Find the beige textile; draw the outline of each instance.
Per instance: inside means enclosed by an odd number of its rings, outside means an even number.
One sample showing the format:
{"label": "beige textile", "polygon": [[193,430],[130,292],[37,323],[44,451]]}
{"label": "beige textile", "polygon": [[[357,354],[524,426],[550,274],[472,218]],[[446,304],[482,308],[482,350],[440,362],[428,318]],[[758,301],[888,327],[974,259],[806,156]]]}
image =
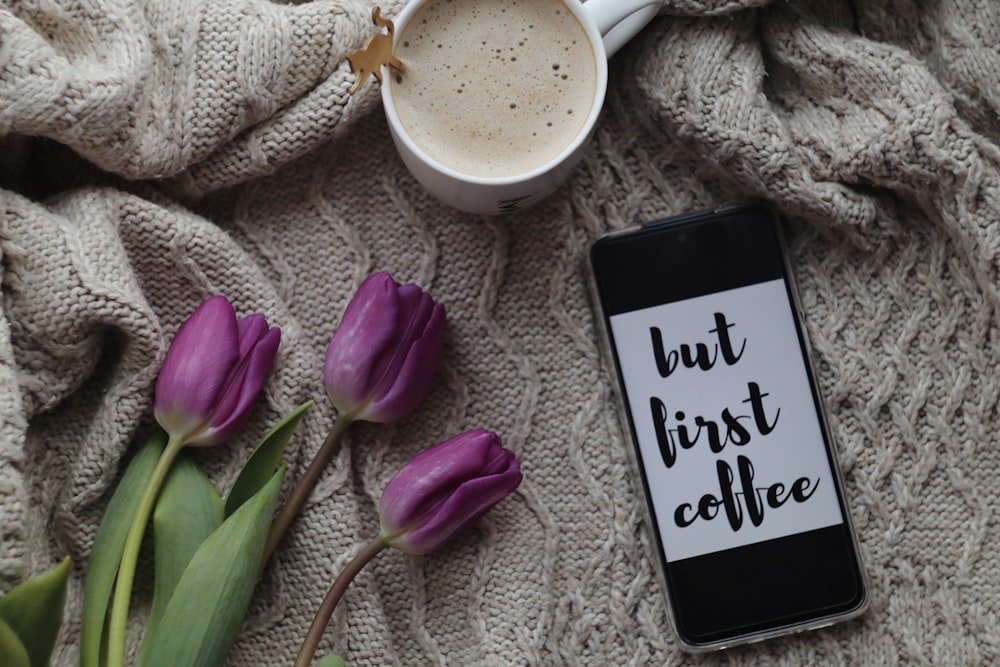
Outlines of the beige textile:
{"label": "beige textile", "polygon": [[[990,665],[1000,661],[1000,594],[998,361],[1000,357],[1000,4],[992,0],[684,0],[666,3],[658,19],[612,60],[610,97],[588,153],[567,184],[538,207],[499,220],[449,210],[422,192],[394,153],[373,82],[352,99],[346,55],[372,34],[369,1],[335,0],[276,5],[262,0],[1,0],[0,22],[0,593],[70,554],[74,562],[67,618],[53,665],[76,665],[81,585],[92,539],[116,477],[138,441],[151,431],[151,386],[170,337],[184,317],[210,293],[228,294],[241,314],[260,310],[284,330],[281,354],[252,419],[231,444],[197,454],[220,488],[226,488],[264,428],[304,399],[317,400],[289,449],[290,477],[306,465],[332,422],[321,384],[322,353],[349,297],[364,276],[377,269],[428,288],[448,309],[448,329],[442,363],[430,395],[413,415],[394,425],[355,427],[264,576],[228,665],[289,665],[333,575],[378,528],[374,505],[384,483],[415,451],[470,427],[495,429],[524,462],[524,486],[449,547],[424,558],[386,551],[355,580],[325,637],[322,651],[344,654],[350,666],[739,664]],[[812,341],[871,585],[872,609],[860,620],[703,659],[683,655],[671,639],[642,524],[639,495],[612,406],[607,369],[598,352],[582,262],[589,244],[603,232],[671,214],[760,197],[784,213]],[[148,608],[148,590],[138,589],[134,606]],[[400,10],[399,0],[382,3],[390,18]]]}

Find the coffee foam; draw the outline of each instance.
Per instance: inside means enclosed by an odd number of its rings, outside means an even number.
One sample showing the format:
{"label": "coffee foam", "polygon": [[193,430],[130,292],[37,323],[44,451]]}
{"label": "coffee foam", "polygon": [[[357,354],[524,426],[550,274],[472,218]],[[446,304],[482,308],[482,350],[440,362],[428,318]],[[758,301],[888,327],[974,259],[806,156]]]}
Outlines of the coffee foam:
{"label": "coffee foam", "polygon": [[393,100],[399,119],[414,142],[429,156],[456,171],[477,177],[503,177],[526,173],[544,165],[564,150],[583,129],[597,93],[597,68],[595,56],[583,27],[560,0],[434,0],[421,8],[398,37],[395,53],[407,66],[407,72],[391,81]]}

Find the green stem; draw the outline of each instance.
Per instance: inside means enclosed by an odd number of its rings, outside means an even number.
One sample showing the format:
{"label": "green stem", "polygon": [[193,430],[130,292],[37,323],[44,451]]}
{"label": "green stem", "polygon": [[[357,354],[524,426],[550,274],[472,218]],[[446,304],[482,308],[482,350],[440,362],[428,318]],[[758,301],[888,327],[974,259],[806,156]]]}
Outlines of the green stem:
{"label": "green stem", "polygon": [[349,417],[341,417],[337,418],[330,432],[308,467],[296,484],[285,503],[273,520],[267,540],[261,564],[266,563],[294,519],[305,503],[337,448],[338,444],[352,421]]}
{"label": "green stem", "polygon": [[323,601],[312,623],[293,667],[309,667],[314,657],[323,634],[332,616],[334,610],[350,583],[365,565],[384,548],[388,546],[388,542],[380,535],[352,559],[336,579]]}
{"label": "green stem", "polygon": [[124,657],[126,628],[132,588],[140,548],[144,532],[160,489],[176,457],[183,447],[185,442],[180,438],[171,435],[146,486],[129,528],[126,538],[117,576],[108,631],[108,667],[124,667]]}

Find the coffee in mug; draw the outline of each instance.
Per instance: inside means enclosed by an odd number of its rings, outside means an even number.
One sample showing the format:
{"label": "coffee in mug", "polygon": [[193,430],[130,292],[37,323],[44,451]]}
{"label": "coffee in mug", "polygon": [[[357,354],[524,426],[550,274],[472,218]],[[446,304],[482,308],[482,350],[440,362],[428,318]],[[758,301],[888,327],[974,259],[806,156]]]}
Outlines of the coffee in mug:
{"label": "coffee in mug", "polygon": [[402,61],[406,73],[397,74],[391,59],[381,67],[382,100],[390,132],[401,158],[418,182],[444,203],[467,212],[488,215],[510,213],[540,201],[563,183],[583,154],[596,125],[607,89],[607,59],[654,18],[663,0],[493,0],[410,0],[396,18],[391,55]]}
{"label": "coffee in mug", "polygon": [[460,173],[476,177],[501,178],[527,173],[546,165],[570,146],[583,130],[597,95],[598,68],[596,55],[584,27],[562,0],[429,0],[397,36],[396,56],[407,64],[407,74],[391,78],[393,102],[401,124],[414,143],[435,161]]}

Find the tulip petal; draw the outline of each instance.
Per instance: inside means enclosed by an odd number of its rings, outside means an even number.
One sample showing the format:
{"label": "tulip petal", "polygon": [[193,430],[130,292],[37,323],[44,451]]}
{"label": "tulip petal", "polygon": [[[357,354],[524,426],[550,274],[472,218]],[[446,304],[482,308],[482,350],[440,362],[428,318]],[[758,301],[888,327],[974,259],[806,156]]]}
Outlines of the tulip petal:
{"label": "tulip petal", "polygon": [[368,421],[389,422],[401,418],[413,410],[429,391],[438,362],[445,326],[445,311],[442,305],[434,303],[428,295],[424,294],[417,324],[420,330],[405,349],[405,358],[401,353],[402,363],[393,375],[392,380],[380,388],[381,395],[375,397],[366,411]]}
{"label": "tulip petal", "polygon": [[199,427],[209,416],[239,355],[238,325],[233,307],[224,296],[213,296],[208,299],[181,325],[170,346],[157,380],[155,392],[155,412],[158,422],[172,435],[184,435]]}
{"label": "tulip petal", "polygon": [[519,486],[523,478],[517,460],[511,455],[512,466],[502,473],[472,479],[462,484],[413,529],[391,543],[395,547],[411,553],[428,553],[437,549],[463,530],[471,525]]}
{"label": "tulip petal", "polygon": [[188,444],[194,446],[213,445],[226,440],[246,421],[251,408],[259,393],[276,356],[280,341],[280,329],[274,326],[250,350],[248,355],[239,361],[233,370],[214,413],[210,416],[211,422],[207,428],[196,436],[188,440]]}
{"label": "tulip petal", "polygon": [[384,527],[389,534],[409,529],[442,502],[444,497],[463,482],[477,475],[494,448],[500,448],[500,437],[493,433],[482,429],[465,432],[417,454],[387,484],[381,497],[380,508]]}
{"label": "tulip petal", "polygon": [[420,554],[435,550],[476,520],[519,486],[522,480],[520,465],[513,452],[503,448],[499,436],[486,430],[472,430],[456,436],[418,454],[387,484],[379,503],[382,534],[389,545],[408,552]]}
{"label": "tulip petal", "polygon": [[379,360],[387,348],[394,343],[400,306],[396,283],[387,273],[381,272],[370,276],[363,281],[346,309],[340,325],[331,339],[327,349],[324,367],[324,383],[333,403],[341,414],[352,413],[366,401],[372,377]]}
{"label": "tulip petal", "polygon": [[387,422],[401,418],[413,410],[429,390],[439,356],[444,327],[444,309],[416,284],[399,285],[385,272],[374,274],[364,281],[348,306],[341,324],[327,347],[324,369],[324,383],[331,400],[341,416],[372,422]]}
{"label": "tulip petal", "polygon": [[245,358],[249,353],[252,348],[268,331],[268,324],[264,315],[257,313],[238,319],[239,358]]}
{"label": "tulip petal", "polygon": [[373,399],[379,399],[387,393],[404,363],[409,352],[411,342],[420,336],[425,322],[429,319],[433,304],[432,299],[413,283],[398,287],[399,307],[394,335],[395,344],[387,350],[385,354],[381,355],[373,369],[371,387],[371,395]]}

